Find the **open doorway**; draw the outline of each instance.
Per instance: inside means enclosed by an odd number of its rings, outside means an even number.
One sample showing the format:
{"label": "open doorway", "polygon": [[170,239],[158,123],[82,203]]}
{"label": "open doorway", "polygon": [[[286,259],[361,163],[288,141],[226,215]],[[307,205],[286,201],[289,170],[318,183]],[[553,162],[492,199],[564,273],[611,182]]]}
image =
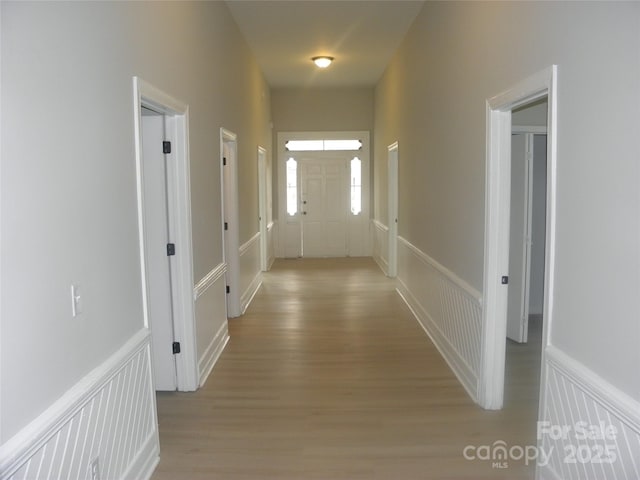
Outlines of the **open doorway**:
{"label": "open doorway", "polygon": [[505,370],[505,407],[512,407],[531,415],[532,423],[537,416],[542,345],[542,329],[544,318],[544,275],[545,261],[547,168],[547,96],[512,111],[509,253],[509,275],[507,309],[507,336]]}
{"label": "open doorway", "polygon": [[[481,359],[478,401],[485,409],[502,409],[504,400],[508,297],[511,281],[509,268],[512,159],[511,155],[512,131],[512,112],[543,99],[547,98],[546,166],[544,256],[543,318],[540,350],[542,355],[537,365],[544,365],[545,350],[548,344],[548,334],[552,320],[555,243],[555,175],[556,158],[557,66],[552,66],[523,80],[506,91],[487,100],[487,152],[484,279]],[[524,261],[521,252],[520,261]]]}

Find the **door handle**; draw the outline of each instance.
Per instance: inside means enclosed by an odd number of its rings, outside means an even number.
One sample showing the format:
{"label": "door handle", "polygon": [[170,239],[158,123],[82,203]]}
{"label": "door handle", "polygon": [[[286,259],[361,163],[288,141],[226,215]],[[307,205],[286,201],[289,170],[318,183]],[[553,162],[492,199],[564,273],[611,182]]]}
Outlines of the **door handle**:
{"label": "door handle", "polygon": [[306,199],[305,201],[304,199],[303,204],[305,204],[306,206],[307,202]]}
{"label": "door handle", "polygon": [[307,215],[307,212],[305,211],[301,212],[304,214],[302,215]]}

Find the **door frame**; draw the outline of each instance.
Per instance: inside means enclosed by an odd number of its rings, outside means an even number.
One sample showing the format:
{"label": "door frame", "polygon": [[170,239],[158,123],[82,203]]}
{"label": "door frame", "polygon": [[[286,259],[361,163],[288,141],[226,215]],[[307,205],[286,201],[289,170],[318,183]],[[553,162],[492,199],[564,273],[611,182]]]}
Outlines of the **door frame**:
{"label": "door frame", "polygon": [[[293,216],[288,216],[286,208],[286,162],[289,157],[295,157],[298,152],[288,154],[285,143],[290,140],[310,140],[333,139],[338,140],[360,138],[363,146],[357,155],[362,160],[362,210],[360,214],[365,220],[365,224],[362,228],[367,230],[363,240],[363,251],[370,255],[371,249],[370,229],[371,193],[371,180],[370,131],[303,131],[285,132],[277,132],[277,164],[276,169],[277,179],[278,219],[279,223],[278,232],[278,240],[276,248],[276,257],[285,258],[285,248],[289,226],[295,224],[299,232],[301,227],[300,207],[297,214]],[[300,172],[298,167],[298,185]]]}
{"label": "door frame", "polygon": [[[545,269],[542,345],[542,365],[541,378],[545,378],[545,350],[548,345],[553,317],[555,269],[556,181],[557,149],[557,66],[553,65],[523,80],[502,93],[486,100],[486,148],[484,274],[481,352],[481,364],[478,389],[478,403],[486,409],[501,409],[503,404],[506,339],[507,285],[502,284],[502,276],[508,276],[509,244],[509,214],[511,151],[511,110],[546,96],[548,100],[547,125],[547,159]],[[540,398],[544,396],[545,386],[541,381]]]}
{"label": "door frame", "polygon": [[267,226],[268,221],[267,212],[267,152],[262,146],[258,146],[257,151],[258,175],[258,205],[259,219],[260,241],[260,260],[261,270],[264,272],[268,271],[268,249]]}
{"label": "door frame", "polygon": [[134,126],[139,243],[144,327],[151,330],[149,315],[149,299],[145,244],[146,234],[144,226],[145,208],[143,196],[144,176],[142,142],[142,127],[141,108],[145,107],[166,115],[166,138],[171,141],[174,161],[167,170],[167,185],[168,213],[173,223],[176,248],[175,261],[171,267],[174,332],[175,341],[180,342],[181,352],[176,355],[176,370],[177,390],[182,391],[193,391],[198,388],[199,382],[196,342],[194,297],[193,296],[193,267],[190,182],[189,135],[189,106],[167,94],[139,77],[133,77]]}
{"label": "door frame", "polygon": [[[221,223],[224,261],[226,265],[226,283],[229,290],[226,297],[227,317],[232,318],[239,317],[242,313],[240,303],[240,273],[239,228],[238,186],[237,143],[237,135],[229,130],[220,127],[221,204],[222,208]],[[230,150],[226,158],[226,166],[224,161],[225,155],[225,146]],[[228,183],[224,180],[228,175]],[[227,222],[228,228],[224,229]]]}
{"label": "door frame", "polygon": [[388,200],[388,267],[387,275],[392,278],[396,277],[398,268],[397,261],[398,218],[398,171],[399,167],[398,142],[396,141],[388,146],[387,178],[388,182],[387,188]]}

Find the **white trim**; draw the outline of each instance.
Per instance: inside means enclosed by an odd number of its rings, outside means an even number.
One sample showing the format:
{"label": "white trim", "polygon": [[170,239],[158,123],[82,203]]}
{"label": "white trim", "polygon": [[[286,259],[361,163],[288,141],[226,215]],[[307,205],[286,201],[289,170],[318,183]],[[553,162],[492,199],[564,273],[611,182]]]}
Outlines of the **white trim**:
{"label": "white trim", "polygon": [[[261,270],[258,269],[246,289],[242,292],[240,300],[241,304],[241,311],[243,315],[262,284],[262,277]],[[260,247],[259,243],[261,239],[261,232],[257,232],[246,242],[239,249],[241,258],[248,252],[258,244],[258,247]]]}
{"label": "white trim", "polygon": [[[362,140],[362,149],[355,151],[349,151],[349,153],[359,157],[362,162],[362,211],[358,216],[348,215],[349,221],[354,223],[360,231],[357,236],[363,238],[362,253],[355,251],[349,246],[347,254],[353,256],[371,255],[369,224],[371,216],[370,194],[371,188],[371,162],[370,131],[299,131],[293,132],[285,131],[277,133],[277,177],[278,219],[280,220],[276,256],[282,258],[286,256],[287,235],[294,230],[287,226],[298,226],[299,236],[296,240],[300,247],[297,256],[302,256],[302,227],[300,211],[292,216],[288,215],[286,209],[286,160],[291,157],[298,157],[313,153],[318,154],[323,152],[290,152],[286,150],[286,141],[294,140],[333,139],[337,140],[358,138]],[[337,154],[341,151],[328,151],[327,154]],[[352,235],[352,228],[347,228],[348,235]],[[347,245],[352,244],[348,238]]]}
{"label": "white trim", "polygon": [[535,134],[547,134],[547,126],[536,126],[516,125],[512,125],[512,133],[517,133],[528,134],[526,133]]}
{"label": "white trim", "polygon": [[[507,288],[501,284],[501,277],[508,274],[509,238],[510,156],[511,134],[511,110],[537,99],[548,96],[547,145],[547,217],[545,259],[545,283],[543,321],[543,347],[549,344],[548,335],[552,321],[555,253],[556,167],[557,123],[557,66],[553,66],[535,74],[486,102],[486,119],[487,123],[486,142],[485,233],[483,297],[483,328],[479,393],[479,404],[488,409],[500,409],[503,403],[504,383]],[[545,387],[543,383],[541,390],[542,400]],[[542,363],[544,370],[544,357]]]}
{"label": "white trim", "polygon": [[398,234],[399,198],[398,194],[399,188],[399,157],[398,142],[396,141],[387,147],[388,154],[387,159],[387,184],[388,206],[388,240],[387,275],[392,278],[396,277],[398,273]]}
{"label": "white trim", "polygon": [[204,385],[210,374],[225,348],[230,338],[228,332],[228,322],[225,321],[220,327],[205,350],[202,356],[199,367],[200,373],[200,388]]}
{"label": "white trim", "polygon": [[376,219],[372,219],[372,222],[375,228],[376,228],[383,231],[383,232],[387,233],[389,230],[388,226]]}
{"label": "white trim", "polygon": [[244,314],[262,285],[262,279],[261,274],[259,271],[243,294],[241,300],[242,310],[242,314]]}
{"label": "white trim", "polygon": [[466,293],[469,297],[480,305],[482,305],[482,297],[481,293],[450,270],[442,265],[415,246],[403,237],[399,236],[398,241],[408,248],[423,261],[434,268],[460,289]]}
{"label": "white trim", "polygon": [[125,480],[149,480],[160,461],[159,452],[157,448],[157,439],[150,435],[146,440],[143,446],[138,453],[125,472],[122,474],[121,478]]}
{"label": "white trim", "polygon": [[[131,360],[143,350],[150,348],[150,332],[146,327],[137,332],[109,358],[85,376],[41,414],[16,434],[0,446],[0,479],[9,478],[53,438],[68,423],[115,377],[128,365]],[[149,365],[147,366],[150,386],[152,377]],[[155,455],[158,455],[157,434],[155,440]],[[151,390],[147,393],[155,399],[155,392]],[[153,407],[155,411],[155,400],[152,401]]]}
{"label": "white trim", "polygon": [[194,300],[196,300],[207,291],[207,289],[211,286],[222,277],[226,273],[227,269],[227,265],[223,262],[206,274],[194,287]]}
{"label": "white trim", "polygon": [[[220,128],[220,156],[222,204],[222,215],[221,222],[225,259],[227,266],[226,278],[231,292],[227,296],[227,316],[231,318],[241,315],[239,288],[240,282],[239,225],[238,180],[238,168],[237,135],[224,128]],[[224,149],[226,143],[229,147],[231,155],[227,160],[227,166],[223,166]],[[231,188],[228,192],[224,181],[227,174]],[[224,229],[224,222],[228,222],[228,231]]]}
{"label": "white trim", "polygon": [[257,151],[258,173],[258,204],[259,222],[260,244],[260,266],[262,271],[267,271],[268,267],[267,220],[268,220],[267,207],[267,158],[266,159],[267,151],[262,146],[258,146]]}
{"label": "white trim", "polygon": [[380,237],[384,236],[388,242],[389,228],[376,219],[372,219],[371,222],[373,227],[372,232],[373,237],[372,242],[373,247],[372,250],[373,258],[384,274],[388,276],[388,264],[387,260],[383,255],[383,253],[388,253],[388,248],[383,251],[383,248],[378,248],[379,244],[385,240]]}
{"label": "white trim", "polygon": [[479,292],[452,272],[399,235],[397,290],[431,340],[474,401],[478,398],[479,351],[482,310]]}
{"label": "white trim", "polygon": [[547,363],[577,385],[602,406],[610,413],[616,416],[637,433],[640,434],[640,402],[631,397],[608,382],[583,364],[551,344],[546,349],[546,359]]}
{"label": "white trim", "polygon": [[239,252],[240,256],[241,256],[249,250],[253,245],[255,243],[260,240],[260,232],[258,231],[246,242],[239,247]]}
{"label": "white trim", "polygon": [[[579,437],[573,432],[566,436],[549,435],[548,430],[538,438],[538,447],[550,453],[548,462],[544,465],[539,465],[536,472],[538,479],[560,478],[567,480],[576,480],[584,478],[604,478],[609,479],[626,478],[640,479],[640,463],[637,458],[640,445],[640,402],[609,383],[581,362],[554,346],[547,346],[545,356],[545,400],[544,409],[540,411],[539,420],[546,425],[563,426],[575,429],[579,422],[585,425],[596,426],[601,424],[612,434],[607,434],[606,440],[597,436]],[[567,455],[570,447],[596,452],[605,440],[607,449],[615,455],[615,461],[591,462],[575,462],[567,461]]]}
{"label": "white trim", "polygon": [[411,292],[401,278],[396,279],[398,286],[396,290],[420,325],[449,367],[473,400],[477,402],[477,379],[472,367],[459,355],[452,344],[438,327],[431,316],[421,307],[420,303]]}
{"label": "white trim", "polygon": [[191,212],[189,144],[189,107],[138,77],[133,77],[135,146],[137,185],[139,240],[144,325],[149,328],[147,270],[145,256],[144,206],[143,193],[144,178],[141,124],[141,110],[143,106],[165,114],[171,118],[166,137],[174,142],[175,148],[171,183],[176,189],[168,194],[170,214],[175,221],[175,242],[177,247],[172,273],[172,291],[174,310],[174,337],[182,346],[182,352],[176,359],[177,386],[179,391],[194,391],[198,385],[198,369],[195,324],[195,309],[193,299],[193,266]]}

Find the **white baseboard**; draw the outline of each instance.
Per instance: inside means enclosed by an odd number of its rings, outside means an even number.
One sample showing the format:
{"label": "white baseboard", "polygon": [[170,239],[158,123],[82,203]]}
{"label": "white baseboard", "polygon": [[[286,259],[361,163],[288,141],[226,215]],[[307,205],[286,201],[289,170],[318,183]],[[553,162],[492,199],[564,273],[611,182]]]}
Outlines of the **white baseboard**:
{"label": "white baseboard", "polygon": [[373,258],[374,260],[385,274],[387,276],[389,271],[388,266],[388,238],[389,234],[388,227],[377,220],[373,218],[372,223],[372,232],[373,238],[372,242],[373,248]]}
{"label": "white baseboard", "polygon": [[240,247],[240,267],[242,292],[240,299],[241,312],[244,314],[260,286],[262,281],[262,277],[260,257],[260,232],[257,232],[252,238]]}
{"label": "white baseboard", "polygon": [[[553,346],[545,348],[545,372],[541,418],[549,427],[568,428],[566,435],[543,434],[540,445],[546,451],[553,450],[548,465],[538,467],[538,479],[587,480],[597,480],[640,479],[640,402],[632,398],[609,383],[580,362]],[[600,431],[601,425],[606,429],[611,429],[605,438],[583,438],[582,432],[593,427]],[[606,448],[614,455],[600,453]]]}
{"label": "white baseboard", "polygon": [[480,366],[480,355],[482,311],[480,294],[454,274],[404,239],[399,236],[398,247],[398,274],[397,283],[399,292],[458,379],[474,401],[478,400],[478,382]]}
{"label": "white baseboard", "polygon": [[228,323],[224,322],[221,326],[202,356],[199,366],[200,378],[200,388],[204,385],[206,381],[218,360],[229,340]]}
{"label": "white baseboard", "polygon": [[0,447],[0,479],[47,478],[88,478],[88,470],[92,461],[98,458],[101,478],[117,479],[140,478],[149,478],[158,459],[159,447],[153,378],[151,367],[150,334],[149,329],[142,329],[121,347],[116,353],[86,376],[30,424]]}
{"label": "white baseboard", "polygon": [[241,310],[243,314],[247,311],[246,310],[257,293],[259,289],[262,284],[261,272],[258,272],[251,283],[242,295],[241,298]]}

